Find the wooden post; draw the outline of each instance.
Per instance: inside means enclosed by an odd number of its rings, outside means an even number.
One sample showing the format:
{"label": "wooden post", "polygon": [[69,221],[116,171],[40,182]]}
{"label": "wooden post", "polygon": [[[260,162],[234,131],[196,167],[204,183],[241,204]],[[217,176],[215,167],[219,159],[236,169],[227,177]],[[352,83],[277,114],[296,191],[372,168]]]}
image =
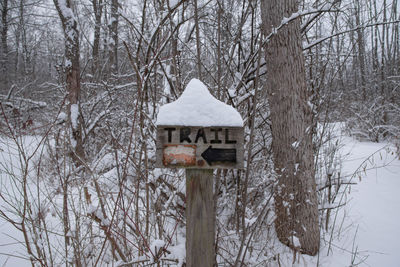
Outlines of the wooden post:
{"label": "wooden post", "polygon": [[196,267],[200,266],[205,267],[213,267],[215,259],[214,239],[215,237],[215,220],[213,196],[213,169],[186,169],[186,267]]}

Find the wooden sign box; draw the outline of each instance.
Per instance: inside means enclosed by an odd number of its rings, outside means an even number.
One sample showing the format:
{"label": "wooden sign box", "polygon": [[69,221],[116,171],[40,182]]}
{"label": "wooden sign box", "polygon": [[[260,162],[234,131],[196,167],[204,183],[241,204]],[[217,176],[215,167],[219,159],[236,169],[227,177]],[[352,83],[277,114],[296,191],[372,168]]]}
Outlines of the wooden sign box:
{"label": "wooden sign box", "polygon": [[243,169],[243,150],[244,134],[243,127],[226,127],[222,126],[210,127],[169,126],[157,126],[156,153],[156,167],[163,168],[175,168],[211,169],[220,168],[236,168]]}

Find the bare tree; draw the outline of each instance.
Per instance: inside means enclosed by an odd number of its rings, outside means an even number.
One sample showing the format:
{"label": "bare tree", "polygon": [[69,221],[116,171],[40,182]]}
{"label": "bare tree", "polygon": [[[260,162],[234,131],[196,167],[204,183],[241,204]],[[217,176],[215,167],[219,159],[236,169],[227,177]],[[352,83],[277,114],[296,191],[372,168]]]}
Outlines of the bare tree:
{"label": "bare tree", "polygon": [[8,0],[3,0],[1,6],[1,51],[0,55],[1,67],[1,71],[2,89],[7,91],[8,87],[8,77],[7,73],[8,57],[8,47],[7,43],[8,27],[8,10],[9,12],[8,4]]}
{"label": "bare tree", "polygon": [[[362,101],[366,101],[366,80],[365,59],[365,52],[364,29],[360,27],[360,28],[357,29],[357,35],[358,57],[358,61],[360,72],[361,85],[362,93]],[[361,7],[360,0],[356,0],[355,3],[355,10],[356,26],[361,25]]]}
{"label": "bare tree", "polygon": [[103,8],[103,0],[92,0],[93,10],[95,18],[94,33],[93,47],[92,54],[93,59],[92,68],[92,74],[95,74],[99,67],[99,54],[100,38],[101,20]]}
{"label": "bare tree", "polygon": [[111,71],[112,74],[116,74],[118,71],[118,17],[119,19],[118,7],[119,5],[118,0],[112,0],[111,5],[111,21],[109,22],[110,32],[109,51],[109,56]]}
{"label": "bare tree", "polygon": [[73,0],[53,0],[61,21],[64,33],[65,49],[65,61],[66,83],[69,103],[68,104],[68,121],[71,132],[71,143],[73,150],[71,154],[72,158],[78,163],[84,158],[84,153],[82,141],[82,136],[80,108],[80,93],[81,89],[80,78],[80,64],[79,59],[80,55],[79,38],[79,33],[75,16],[72,9]]}
{"label": "bare tree", "polygon": [[[272,146],[277,181],[274,192],[276,218],[275,223],[276,232],[280,241],[292,248],[306,254],[315,255],[319,249],[319,235],[318,212],[316,189],[314,174],[312,138],[312,113],[308,103],[309,96],[305,79],[305,64],[302,52],[300,25],[300,19],[296,19],[283,27],[271,37],[265,47],[265,57],[267,65],[267,80],[266,87],[271,112]],[[270,1],[262,0],[262,29],[265,37],[282,24],[284,17],[289,17],[297,11],[297,0],[274,0]]]}
{"label": "bare tree", "polygon": [[195,26],[196,40],[197,58],[197,74],[200,80],[201,78],[202,80],[201,63],[201,45],[199,24],[198,5],[198,4],[197,0],[194,0],[193,5],[194,3],[194,8]]}

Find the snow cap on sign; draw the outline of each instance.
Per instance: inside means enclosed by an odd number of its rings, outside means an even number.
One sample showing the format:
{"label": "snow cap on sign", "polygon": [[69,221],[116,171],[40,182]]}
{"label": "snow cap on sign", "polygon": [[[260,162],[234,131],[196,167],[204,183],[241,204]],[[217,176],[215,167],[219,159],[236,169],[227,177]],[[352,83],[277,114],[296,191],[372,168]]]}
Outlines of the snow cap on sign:
{"label": "snow cap on sign", "polygon": [[240,114],[235,108],[220,101],[213,97],[205,85],[199,79],[192,79],[180,97],[175,101],[160,107],[156,123],[156,125],[196,126],[207,127],[217,126],[234,127],[243,127],[243,121]]}

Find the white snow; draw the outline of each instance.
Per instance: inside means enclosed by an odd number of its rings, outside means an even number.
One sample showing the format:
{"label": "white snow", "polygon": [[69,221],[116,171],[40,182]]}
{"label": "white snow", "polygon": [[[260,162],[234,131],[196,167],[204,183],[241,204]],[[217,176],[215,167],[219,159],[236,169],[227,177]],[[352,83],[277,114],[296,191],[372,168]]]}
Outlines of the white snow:
{"label": "white snow", "polygon": [[289,18],[284,17],[282,21],[281,20],[281,25],[284,25],[288,23],[292,20],[300,16],[300,13],[299,12],[295,12],[294,14],[293,12]]}
{"label": "white snow", "polygon": [[257,217],[254,217],[250,219],[245,218],[245,223],[247,227],[251,226],[252,225],[257,221]]}
{"label": "white snow", "polygon": [[[19,217],[13,213],[20,208],[18,206],[22,201],[21,192],[19,188],[21,187],[21,175],[23,163],[20,160],[19,149],[25,150],[27,157],[31,156],[39,143],[40,137],[28,136],[24,136],[19,139],[19,148],[11,138],[0,137],[0,209],[13,219],[18,221]],[[2,216],[0,216],[0,266],[11,267],[17,266],[20,267],[27,267],[32,266],[29,260],[29,256],[24,247],[24,239],[21,231],[18,230]],[[28,195],[37,195],[35,186],[29,187]]]}
{"label": "white snow", "polygon": [[180,2],[177,0],[169,0],[169,5],[170,7],[174,7]]}
{"label": "white snow", "polygon": [[88,206],[87,213],[90,214],[95,213],[98,207],[95,206],[91,204]]}
{"label": "white snow", "polygon": [[67,6],[66,0],[60,0],[58,1],[61,12],[63,16],[67,19],[71,18],[74,19],[75,19],[75,17],[73,13],[72,9]]}
{"label": "white snow", "polygon": [[151,252],[152,250],[153,255],[156,255],[159,249],[165,246],[165,241],[158,239],[155,240],[154,239],[150,246]]}
{"label": "white snow", "polygon": [[78,104],[72,104],[70,108],[71,116],[71,122],[73,129],[75,129],[76,130],[78,126],[78,122],[79,108]]}
{"label": "white snow", "polygon": [[180,97],[174,102],[161,106],[158,115],[156,125],[168,125],[191,126],[198,126],[205,127],[220,126],[243,127],[243,121],[238,111],[231,106],[220,101],[213,97],[205,85],[199,79],[192,79]]}
{"label": "white snow", "polygon": [[301,247],[301,244],[299,238],[295,236],[292,236],[292,238],[293,246],[297,248]]}
{"label": "white snow", "polygon": [[340,234],[339,238],[333,238],[331,247],[329,247],[329,235],[322,236],[319,258],[304,256],[303,260],[308,263],[303,265],[303,261],[294,266],[317,266],[318,261],[320,266],[328,267],[349,266],[372,267],[384,266],[389,267],[399,267],[398,253],[400,249],[399,239],[400,235],[400,196],[399,192],[400,184],[400,161],[393,152],[394,148],[388,143],[359,142],[349,137],[344,137],[343,142],[344,146],[341,150],[342,155],[347,155],[343,163],[343,174],[344,181],[355,182],[356,184],[347,189],[350,193],[345,207],[339,211],[334,232]]}
{"label": "white snow", "polygon": [[67,114],[63,112],[60,112],[57,117],[56,122],[59,123],[65,122],[67,119]]}
{"label": "white snow", "polygon": [[292,143],[292,147],[295,149],[297,149],[300,143],[300,141],[296,141]]}
{"label": "white snow", "polygon": [[[330,235],[322,236],[319,256],[312,257],[298,254],[295,263],[293,263],[293,253],[288,250],[287,263],[283,254],[281,254],[281,266],[317,266],[330,267],[353,266],[367,267],[372,266],[399,267],[398,253],[400,246],[399,240],[400,234],[400,196],[399,192],[400,184],[400,162],[392,152],[392,147],[386,143],[359,142],[349,137],[345,137],[341,153],[347,156],[343,163],[342,176],[344,180],[358,183],[346,191],[350,191],[348,203],[338,214],[335,232],[341,231],[340,237],[332,239],[332,247],[328,246]],[[23,246],[23,234],[0,216],[0,266],[31,266],[28,255]],[[9,193],[17,192],[19,184],[17,180],[20,176],[18,149],[11,139],[0,137],[0,193],[7,198],[13,197]],[[185,244],[184,235],[178,235],[177,241],[170,245],[165,240],[154,240],[149,244],[152,251],[164,246],[172,253],[167,258],[179,259],[178,267],[183,263],[185,256]],[[29,151],[34,150],[39,141],[32,137],[24,137],[23,146]],[[0,208],[9,211],[10,205],[0,198]],[[97,204],[88,206],[87,212],[97,212]],[[256,222],[253,216],[246,220],[246,225],[250,226]],[[292,242],[296,247],[300,242],[294,234]],[[98,214],[103,224],[107,224],[107,219],[102,217],[100,210]],[[32,197],[36,196],[35,186],[31,186]],[[334,204],[325,204],[324,208],[332,208]],[[11,176],[9,172],[15,172],[16,176]],[[71,236],[75,232],[71,227]],[[54,213],[50,208],[49,213]]]}
{"label": "white snow", "polygon": [[66,59],[65,64],[66,69],[67,68],[71,68],[72,66],[72,62],[68,59]]}
{"label": "white snow", "polygon": [[[358,175],[351,181],[359,183],[352,187],[351,199],[348,206],[346,207],[349,218],[353,223],[353,227],[348,236],[341,241],[347,241],[347,250],[352,250],[353,239],[358,252],[355,262],[361,264],[356,266],[378,266],[395,267],[399,266],[398,253],[400,249],[400,229],[399,225],[400,217],[400,195],[398,191],[400,187],[400,162],[391,151],[392,147],[388,144],[382,143],[359,142],[347,137],[345,140],[346,144],[342,151],[350,154],[344,163],[344,173],[351,174],[358,171]],[[347,265],[349,265],[350,256],[348,253],[342,252],[347,260]],[[339,266],[337,262],[329,266]],[[338,253],[332,257],[338,258]],[[363,161],[369,156],[369,160]]]}

